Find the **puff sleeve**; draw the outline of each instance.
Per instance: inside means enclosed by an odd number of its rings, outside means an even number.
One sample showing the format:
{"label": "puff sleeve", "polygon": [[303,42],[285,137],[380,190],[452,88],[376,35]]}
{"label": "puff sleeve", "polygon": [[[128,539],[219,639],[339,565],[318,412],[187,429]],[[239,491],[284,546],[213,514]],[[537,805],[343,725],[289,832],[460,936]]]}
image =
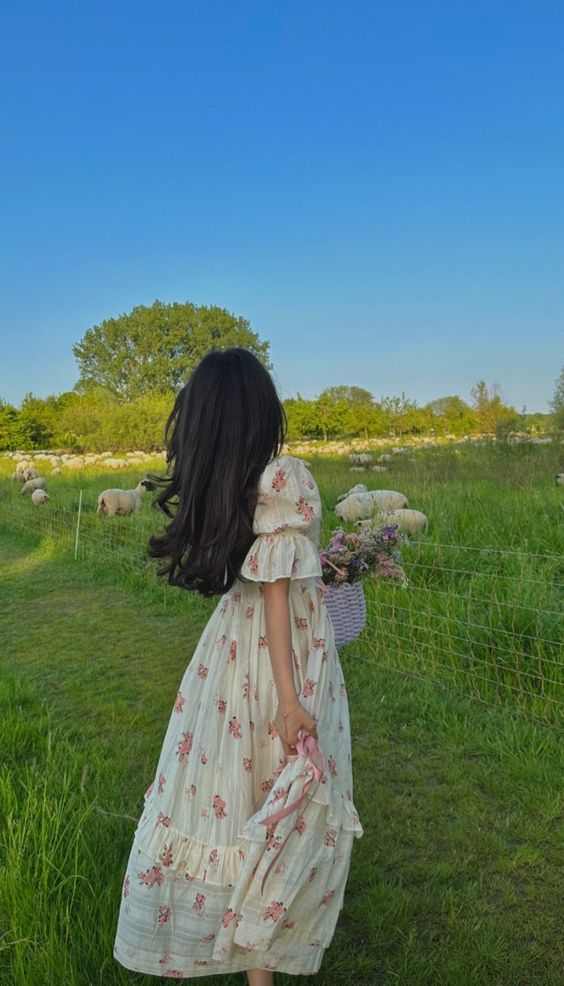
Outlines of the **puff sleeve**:
{"label": "puff sleeve", "polygon": [[253,524],[253,531],[257,536],[244,559],[241,569],[241,577],[255,581],[272,582],[285,577],[295,579],[321,576],[318,543],[321,520],[321,502],[318,487],[304,463],[293,456],[285,455],[273,459],[264,470],[259,483],[258,498]]}

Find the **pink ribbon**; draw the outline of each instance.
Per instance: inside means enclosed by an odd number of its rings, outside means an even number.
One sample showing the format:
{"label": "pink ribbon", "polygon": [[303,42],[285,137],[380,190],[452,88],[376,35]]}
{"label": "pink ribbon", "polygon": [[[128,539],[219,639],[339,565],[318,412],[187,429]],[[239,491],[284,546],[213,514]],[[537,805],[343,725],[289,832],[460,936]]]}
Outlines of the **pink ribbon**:
{"label": "pink ribbon", "polygon": [[[299,736],[296,746],[297,754],[306,757],[305,770],[311,770],[311,774],[305,783],[302,792],[298,798],[270,815],[260,820],[260,824],[267,825],[271,824],[275,825],[280,820],[297,809],[308,792],[314,780],[319,781],[323,779],[325,768],[325,758],[315,737],[311,735]],[[289,837],[295,829],[291,829],[281,844],[266,870],[261,883],[261,894],[263,893],[266,880],[274,865],[278,859]],[[317,762],[320,757],[321,765]]]}

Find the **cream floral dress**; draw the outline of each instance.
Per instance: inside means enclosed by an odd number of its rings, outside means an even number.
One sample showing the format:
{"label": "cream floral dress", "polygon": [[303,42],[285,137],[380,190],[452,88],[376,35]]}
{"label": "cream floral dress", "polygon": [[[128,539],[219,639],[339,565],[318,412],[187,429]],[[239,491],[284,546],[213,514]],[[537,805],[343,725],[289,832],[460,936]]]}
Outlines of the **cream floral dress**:
{"label": "cream floral dress", "polygon": [[[304,975],[318,972],[325,949],[329,946],[343,902],[353,841],[364,833],[354,805],[347,693],[324,595],[318,551],[321,516],[319,489],[304,463],[291,455],[272,458],[261,476],[253,529],[256,537],[244,561],[240,578],[220,599],[205,628],[179,686],[153,781],[146,791],[124,878],[114,949],[115,959],[130,970],[173,978],[189,978],[259,968]],[[317,721],[318,749],[286,757],[273,722],[278,704],[265,631],[264,583],[289,576],[294,680],[302,704]],[[286,807],[287,813],[273,822],[268,819]]]}

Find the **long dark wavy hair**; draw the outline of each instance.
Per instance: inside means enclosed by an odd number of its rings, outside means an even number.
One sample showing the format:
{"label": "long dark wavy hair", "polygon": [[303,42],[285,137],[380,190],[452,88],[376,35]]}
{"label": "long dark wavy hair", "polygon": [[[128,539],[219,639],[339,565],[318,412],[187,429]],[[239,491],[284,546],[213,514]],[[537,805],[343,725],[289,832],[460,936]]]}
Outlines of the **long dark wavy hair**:
{"label": "long dark wavy hair", "polygon": [[158,490],[153,499],[153,506],[171,518],[163,533],[149,538],[149,556],[168,560],[158,571],[159,576],[167,575],[169,584],[210,596],[226,593],[239,575],[242,563],[255,537],[252,527],[260,476],[269,461],[281,453],[287,430],[287,418],[270,374],[256,356],[244,347],[211,350],[196,367],[177,397],[166,424],[167,476],[150,475]]}

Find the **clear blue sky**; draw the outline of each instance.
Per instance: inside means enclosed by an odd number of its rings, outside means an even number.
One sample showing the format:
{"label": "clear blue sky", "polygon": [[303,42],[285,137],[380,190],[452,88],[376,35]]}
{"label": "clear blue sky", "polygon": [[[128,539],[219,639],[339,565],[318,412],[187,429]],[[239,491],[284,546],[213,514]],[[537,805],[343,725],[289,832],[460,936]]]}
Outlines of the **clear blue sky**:
{"label": "clear blue sky", "polygon": [[42,396],[72,388],[78,376],[71,348],[88,327],[156,299],[221,305],[250,319],[253,329],[269,340],[280,394],[313,397],[327,386],[345,383],[368,387],[377,398],[402,392],[419,402],[456,392],[466,399],[477,378],[500,383],[502,395],[519,409],[546,411],[564,356],[564,208],[564,4],[485,0],[392,3],[322,0],[171,0],[164,2],[7,0],[0,15],[0,71],[2,86],[0,360],[0,395],[17,403],[28,389]]}

